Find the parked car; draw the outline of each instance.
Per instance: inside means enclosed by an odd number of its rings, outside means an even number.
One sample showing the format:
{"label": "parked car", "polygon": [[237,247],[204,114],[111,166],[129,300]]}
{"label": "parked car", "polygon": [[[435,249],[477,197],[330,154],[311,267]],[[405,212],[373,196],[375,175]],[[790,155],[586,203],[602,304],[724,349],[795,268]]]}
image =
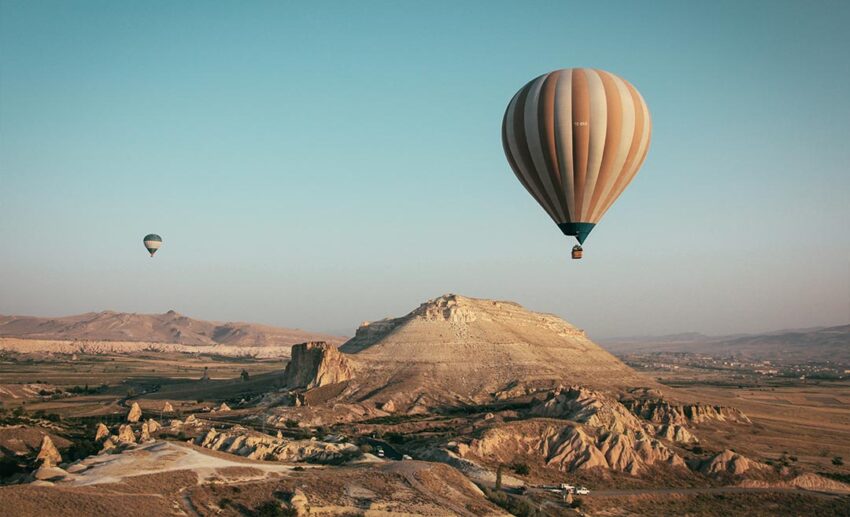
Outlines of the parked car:
{"label": "parked car", "polygon": [[385,453],[382,447],[378,446],[380,447],[377,447],[377,456],[382,458],[385,457]]}
{"label": "parked car", "polygon": [[575,489],[575,493],[581,495],[586,495],[590,493],[590,490],[585,487],[582,486]]}

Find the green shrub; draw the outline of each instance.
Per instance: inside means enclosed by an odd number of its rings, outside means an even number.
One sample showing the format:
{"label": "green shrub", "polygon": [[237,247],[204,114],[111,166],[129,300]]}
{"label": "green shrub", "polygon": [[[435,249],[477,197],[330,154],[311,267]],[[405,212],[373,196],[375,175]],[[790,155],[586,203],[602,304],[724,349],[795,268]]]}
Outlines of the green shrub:
{"label": "green shrub", "polygon": [[511,465],[512,470],[517,474],[522,475],[527,475],[530,473],[530,469],[529,465],[525,463],[520,463],[518,462]]}
{"label": "green shrub", "polygon": [[484,492],[488,499],[513,515],[520,517],[544,517],[546,514],[539,509],[526,497],[516,497],[500,491],[492,490],[485,488]]}
{"label": "green shrub", "polygon": [[272,501],[267,501],[258,506],[255,511],[250,515],[254,515],[258,517],[293,517],[297,516],[297,512],[293,508],[283,507],[278,501],[270,500]]}
{"label": "green shrub", "polygon": [[391,443],[398,444],[404,443],[406,441],[406,437],[404,434],[397,432],[388,432],[385,436],[386,440]]}

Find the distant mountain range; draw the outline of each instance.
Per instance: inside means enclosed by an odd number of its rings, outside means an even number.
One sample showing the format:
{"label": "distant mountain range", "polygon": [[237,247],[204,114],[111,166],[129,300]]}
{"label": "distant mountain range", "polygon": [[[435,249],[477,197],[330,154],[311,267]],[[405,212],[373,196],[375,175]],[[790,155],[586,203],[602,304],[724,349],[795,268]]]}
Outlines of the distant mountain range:
{"label": "distant mountain range", "polygon": [[302,330],[275,327],[251,323],[206,321],[189,318],[172,310],[162,314],[142,314],[107,311],[54,318],[23,316],[0,316],[0,337],[7,337],[48,340],[135,341],[184,344],[189,345],[273,346],[286,346],[306,341],[321,340],[334,344],[339,344],[346,340],[342,337]]}
{"label": "distant mountain range", "polygon": [[838,326],[787,330],[758,334],[742,334],[722,336],[708,336],[698,333],[686,333],[661,336],[612,338],[598,341],[603,347],[615,354],[662,352],[676,352],[699,353],[714,355],[727,355],[758,360],[817,361],[830,361],[842,363],[850,363],[850,324]]}

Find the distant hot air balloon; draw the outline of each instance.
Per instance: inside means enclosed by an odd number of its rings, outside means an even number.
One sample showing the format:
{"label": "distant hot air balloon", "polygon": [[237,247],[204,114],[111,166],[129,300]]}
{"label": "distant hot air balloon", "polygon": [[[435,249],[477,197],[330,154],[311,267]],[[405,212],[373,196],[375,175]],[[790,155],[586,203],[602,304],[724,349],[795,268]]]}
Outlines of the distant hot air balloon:
{"label": "distant hot air balloon", "polygon": [[155,234],[147,234],[143,239],[144,245],[152,258],[156,251],[161,247],[162,243],[162,239],[159,235]]}
{"label": "distant hot air balloon", "polygon": [[[581,245],[594,227],[634,177],[646,157],[650,142],[651,122],[649,111],[642,97],[630,83],[611,73],[595,69],[575,68],[558,70],[539,76],[520,89],[510,101],[503,119],[502,132],[503,147],[510,165],[520,182],[556,223],[565,235],[575,236]],[[573,258],[581,258],[581,246],[573,248]]]}

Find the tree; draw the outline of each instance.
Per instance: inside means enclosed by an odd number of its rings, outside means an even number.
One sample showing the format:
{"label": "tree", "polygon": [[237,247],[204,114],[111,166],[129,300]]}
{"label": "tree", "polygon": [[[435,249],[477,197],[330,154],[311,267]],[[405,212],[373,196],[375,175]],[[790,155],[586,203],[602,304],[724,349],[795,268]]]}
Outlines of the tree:
{"label": "tree", "polygon": [[833,456],[832,463],[833,465],[840,466],[844,464],[843,459],[841,456],[835,456],[834,458]]}
{"label": "tree", "polygon": [[502,473],[503,465],[499,464],[497,468],[496,476],[495,489],[496,491],[500,491],[502,487]]}

